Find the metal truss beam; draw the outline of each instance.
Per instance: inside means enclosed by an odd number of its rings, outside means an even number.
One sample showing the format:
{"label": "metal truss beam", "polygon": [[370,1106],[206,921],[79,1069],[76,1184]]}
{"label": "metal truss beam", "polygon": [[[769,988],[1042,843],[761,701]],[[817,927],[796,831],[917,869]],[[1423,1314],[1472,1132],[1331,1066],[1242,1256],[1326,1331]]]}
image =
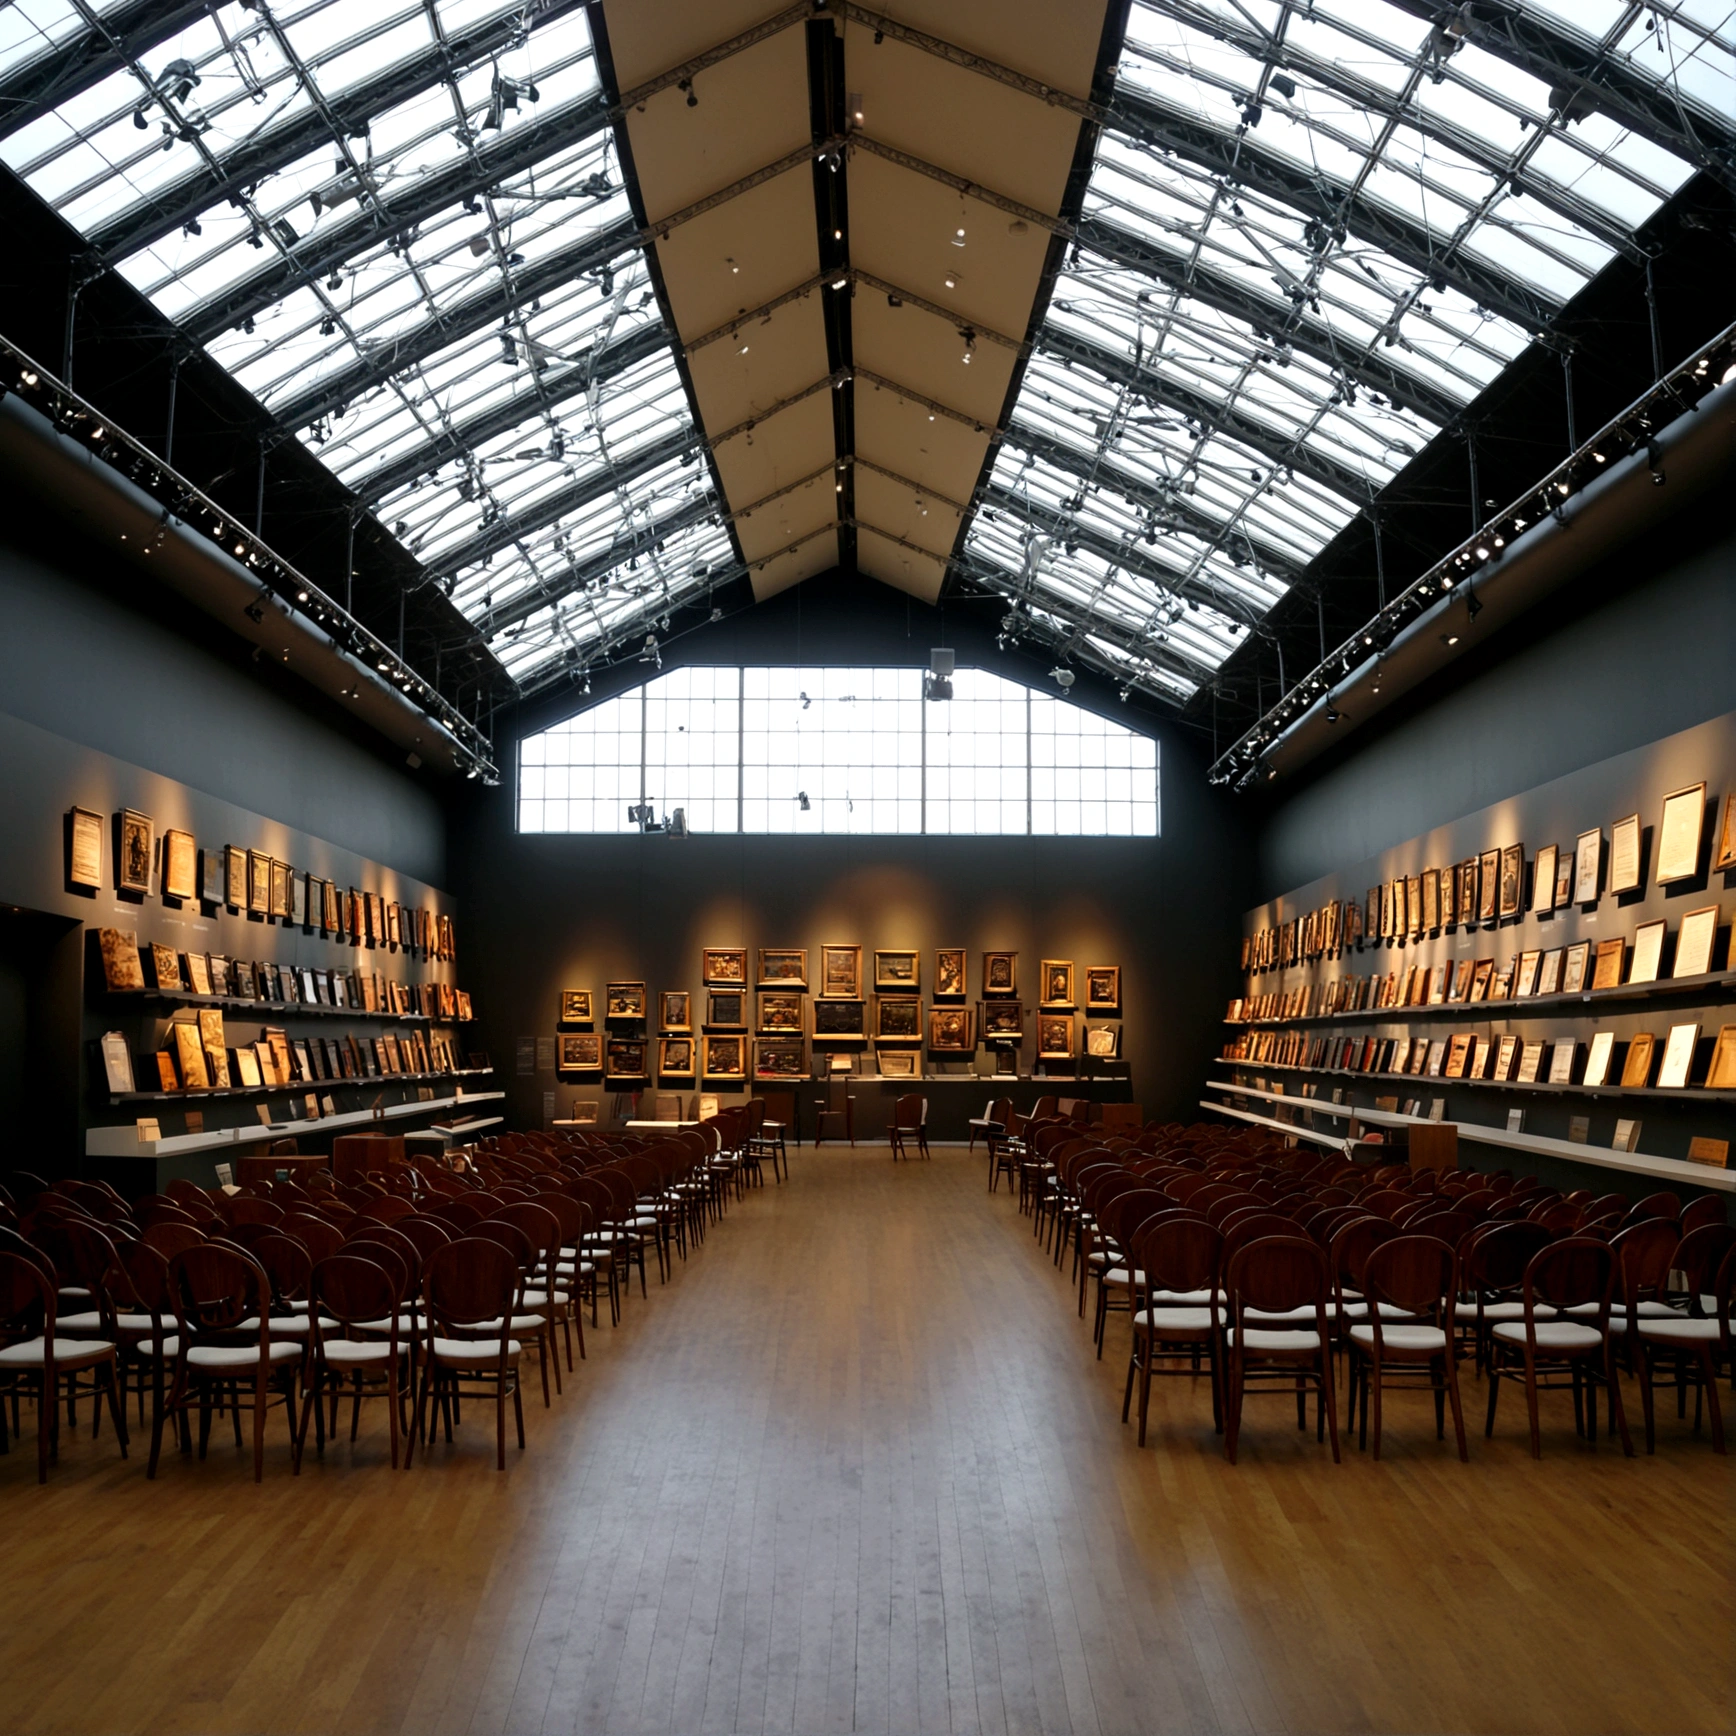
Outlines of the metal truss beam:
{"label": "metal truss beam", "polygon": [[1535,334],[1550,328],[1560,304],[1459,252],[1443,253],[1440,238],[1396,209],[1319,170],[1312,170],[1259,145],[1252,133],[1237,137],[1130,90],[1117,95],[1112,129],[1149,146],[1165,149],[1208,173],[1272,199],[1289,209],[1315,218],[1381,250],[1430,281],[1442,281],[1456,288],[1477,304]]}
{"label": "metal truss beam", "polygon": [[128,57],[139,58],[209,13],[208,0],[124,0],[76,32],[66,43],[21,65],[0,86],[0,114],[8,130],[20,128],[87,90],[128,65]]}
{"label": "metal truss beam", "polygon": [[[1444,0],[1392,0],[1399,9],[1434,26],[1437,31],[1471,43],[1516,66],[1550,87],[1552,103],[1578,100],[1736,190],[1736,123],[1700,112],[1689,117],[1666,81],[1647,80],[1592,39],[1577,40],[1513,0],[1477,0],[1470,6]],[[1636,4],[1624,24],[1641,14]]]}
{"label": "metal truss beam", "polygon": [[1080,244],[1158,280],[1279,341],[1286,342],[1322,363],[1441,426],[1452,424],[1462,406],[1401,368],[1390,365],[1376,352],[1343,348],[1328,328],[1307,318],[1289,302],[1254,293],[1223,274],[1168,254],[1101,220],[1089,217],[1079,224]]}
{"label": "metal truss beam", "polygon": [[491,274],[487,289],[451,306],[368,359],[350,365],[301,397],[285,401],[272,409],[280,425],[292,431],[306,426],[469,335],[507,317],[519,307],[567,284],[573,278],[595,270],[641,245],[640,233],[629,218],[610,228],[517,271],[508,287],[497,272]]}
{"label": "metal truss beam", "polygon": [[409,482],[471,452],[514,427],[535,421],[540,413],[549,411],[667,348],[671,339],[660,322],[649,322],[614,340],[593,346],[560,371],[547,370],[537,386],[454,428],[443,429],[435,438],[357,481],[352,488],[358,500],[371,505]]}

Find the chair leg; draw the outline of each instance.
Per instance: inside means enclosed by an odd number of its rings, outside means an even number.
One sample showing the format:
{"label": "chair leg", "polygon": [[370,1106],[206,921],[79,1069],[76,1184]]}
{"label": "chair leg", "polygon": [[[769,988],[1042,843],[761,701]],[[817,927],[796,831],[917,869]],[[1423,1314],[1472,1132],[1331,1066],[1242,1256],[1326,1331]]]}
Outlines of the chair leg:
{"label": "chair leg", "polygon": [[1445,1384],[1453,1418],[1458,1452],[1461,1462],[1468,1462],[1468,1451],[1457,1374],[1456,1361],[1450,1354],[1444,1358],[1445,1368]]}
{"label": "chair leg", "polygon": [[1651,1357],[1642,1343],[1634,1347],[1635,1371],[1640,1390],[1644,1428],[1645,1448],[1648,1456],[1655,1454],[1655,1426],[1653,1380],[1654,1371]]}
{"label": "chair leg", "polygon": [[1491,1344],[1487,1366],[1489,1389],[1485,1433],[1485,1438],[1492,1438],[1500,1386],[1500,1371],[1497,1352]]}
{"label": "chair leg", "polygon": [[[1330,1345],[1321,1348],[1320,1373],[1328,1431],[1334,1464],[1341,1463],[1336,1414],[1336,1388],[1331,1357]],[[1376,1393],[1376,1446],[1378,1450],[1379,1430],[1379,1389],[1377,1380]]]}
{"label": "chair leg", "polygon": [[256,1373],[254,1385],[253,1450],[255,1483],[263,1481],[264,1434],[268,1394],[269,1365],[262,1360]]}
{"label": "chair leg", "polygon": [[1539,1407],[1536,1370],[1534,1357],[1528,1344],[1524,1356],[1526,1389],[1529,1418],[1531,1456],[1535,1459],[1541,1458],[1540,1445]]}
{"label": "chair leg", "polygon": [[1635,1456],[1635,1450],[1628,1430],[1614,1357],[1614,1348],[1606,1335],[1605,1346],[1605,1369],[1608,1388],[1608,1401],[1622,1445],[1625,1458]]}
{"label": "chair leg", "polygon": [[1709,1346],[1703,1345],[1698,1347],[1702,1390],[1705,1395],[1706,1408],[1709,1413],[1711,1437],[1715,1454],[1724,1455],[1726,1451],[1720,1405],[1718,1397],[1716,1360]]}
{"label": "chair leg", "polygon": [[1228,1359],[1224,1449],[1227,1461],[1233,1465],[1236,1459],[1243,1394],[1243,1374],[1240,1351],[1232,1345]]}
{"label": "chair leg", "polygon": [[1373,1355],[1364,1378],[1372,1389],[1373,1427],[1372,1459],[1378,1463],[1380,1456],[1382,1420],[1383,1370],[1380,1357]]}

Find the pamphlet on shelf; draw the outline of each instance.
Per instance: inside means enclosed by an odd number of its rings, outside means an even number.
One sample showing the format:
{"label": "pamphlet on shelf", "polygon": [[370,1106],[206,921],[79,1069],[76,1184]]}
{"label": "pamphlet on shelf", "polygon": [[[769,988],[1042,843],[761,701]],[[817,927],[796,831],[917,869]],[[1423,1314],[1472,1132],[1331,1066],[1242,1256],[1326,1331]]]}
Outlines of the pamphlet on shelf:
{"label": "pamphlet on shelf", "polygon": [[1687,1151],[1687,1160],[1712,1167],[1724,1168],[1728,1166],[1729,1140],[1698,1136],[1691,1139]]}
{"label": "pamphlet on shelf", "polygon": [[1515,1107],[1508,1110],[1506,1122],[1507,1131],[1515,1133],[1524,1131],[1525,1111],[1523,1107]]}
{"label": "pamphlet on shelf", "polygon": [[1567,1138],[1571,1143],[1584,1144],[1589,1142],[1590,1117],[1585,1115],[1575,1115],[1570,1117]]}
{"label": "pamphlet on shelf", "polygon": [[1432,1098],[1428,1119],[1435,1122],[1443,1122],[1446,1106],[1446,1099],[1440,1097]]}
{"label": "pamphlet on shelf", "polygon": [[233,1189],[233,1166],[226,1162],[220,1162],[214,1166],[216,1178],[220,1186],[226,1191]]}
{"label": "pamphlet on shelf", "polygon": [[1631,1153],[1637,1150],[1642,1124],[1638,1119],[1618,1119],[1612,1141],[1612,1150]]}
{"label": "pamphlet on shelf", "polygon": [[268,1104],[261,1103],[255,1106],[258,1119],[262,1125],[269,1127],[273,1125]]}
{"label": "pamphlet on shelf", "polygon": [[155,1118],[140,1118],[136,1121],[137,1137],[141,1144],[158,1141],[161,1137],[159,1120]]}

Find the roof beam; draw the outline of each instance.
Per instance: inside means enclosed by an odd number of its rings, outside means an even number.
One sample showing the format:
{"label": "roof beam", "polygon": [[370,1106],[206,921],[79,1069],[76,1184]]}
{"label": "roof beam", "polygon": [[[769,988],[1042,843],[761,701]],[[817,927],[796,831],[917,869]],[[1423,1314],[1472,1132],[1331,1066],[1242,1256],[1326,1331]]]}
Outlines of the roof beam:
{"label": "roof beam", "polygon": [[89,22],[59,48],[51,49],[20,66],[0,86],[0,111],[8,131],[22,127],[127,67],[128,59],[143,56],[207,14],[210,0],[123,0],[105,10],[99,21]]}
{"label": "roof beam", "polygon": [[1036,349],[1090,370],[1110,381],[1131,387],[1150,402],[1159,403],[1250,448],[1277,466],[1290,469],[1360,507],[1368,503],[1375,491],[1365,477],[1326,458],[1304,443],[1285,440],[1266,425],[1232,405],[1225,406],[1161,374],[1141,368],[1114,351],[1049,324],[1037,334]]}
{"label": "roof beam", "polygon": [[1668,82],[1647,80],[1593,39],[1579,39],[1512,0],[1481,0],[1469,7],[1450,0],[1392,0],[1399,9],[1426,22],[1451,39],[1468,41],[1549,85],[1551,104],[1559,111],[1579,99],[1636,134],[1736,189],[1736,126],[1700,109],[1690,119]]}
{"label": "roof beam", "polygon": [[497,272],[490,273],[486,289],[441,311],[373,357],[352,364],[303,395],[272,408],[279,424],[289,430],[304,427],[495,321],[504,319],[520,306],[567,284],[573,278],[594,270],[643,245],[640,232],[629,218],[576,244],[519,269],[508,287]]}
{"label": "roof beam", "polygon": [[1479,305],[1536,334],[1549,328],[1560,308],[1557,302],[1459,252],[1443,253],[1441,239],[1403,213],[1321,170],[1310,170],[1258,144],[1252,132],[1238,137],[1130,90],[1118,94],[1112,128],[1142,144],[1165,149],[1206,171],[1330,225],[1338,225],[1361,242],[1375,246],[1427,279],[1445,281]]}
{"label": "roof beam", "polygon": [[359,479],[351,487],[358,500],[371,505],[408,483],[477,448],[514,427],[535,420],[539,414],[588,391],[592,385],[607,380],[668,347],[670,337],[659,321],[650,321],[615,339],[592,346],[551,379],[552,369],[545,370],[537,389],[519,395],[456,427],[442,429],[431,441]]}
{"label": "roof beam", "polygon": [[1303,569],[1294,556],[1271,547],[1243,526],[1223,524],[1197,509],[1185,496],[1163,492],[1106,457],[1093,455],[1014,420],[1006,428],[1002,445],[1033,455],[1085,485],[1100,484],[1166,520],[1164,528],[1174,529],[1214,544],[1228,532],[1248,544],[1263,567],[1280,575],[1287,584],[1295,584]]}
{"label": "roof beam", "polygon": [[1226,275],[1171,255],[1097,218],[1084,218],[1078,226],[1080,244],[1167,284],[1274,338],[1288,343],[1324,364],[1443,427],[1455,421],[1464,406],[1370,350],[1344,348],[1329,329],[1304,317],[1300,309],[1287,302],[1253,292]]}

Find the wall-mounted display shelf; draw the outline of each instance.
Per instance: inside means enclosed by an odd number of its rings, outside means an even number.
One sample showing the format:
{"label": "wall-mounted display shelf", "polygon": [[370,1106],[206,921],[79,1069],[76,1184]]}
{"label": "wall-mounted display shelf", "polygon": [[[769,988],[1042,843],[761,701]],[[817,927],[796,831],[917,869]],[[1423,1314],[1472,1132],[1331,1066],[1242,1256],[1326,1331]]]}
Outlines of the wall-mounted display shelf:
{"label": "wall-mounted display shelf", "polygon": [[[1640,1098],[1659,1101],[1714,1102],[1736,1110],[1736,1090],[1699,1087],[1593,1087],[1567,1082],[1526,1082],[1412,1073],[1385,1073],[1302,1066],[1244,1059],[1236,1060],[1219,1057],[1213,1063],[1229,1067],[1299,1074],[1342,1081],[1408,1087],[1418,1091],[1426,1087],[1439,1091],[1469,1088],[1532,1095],[1558,1095],[1610,1099]],[[1314,1103],[1319,1099],[1297,1097],[1286,1101]]]}
{"label": "wall-mounted display shelf", "polygon": [[141,1091],[108,1094],[108,1102],[115,1106],[130,1103],[181,1103],[196,1106],[209,1100],[236,1099],[305,1094],[310,1091],[352,1090],[413,1084],[425,1084],[492,1075],[494,1068],[455,1069],[443,1072],[407,1073],[266,1085],[167,1091]]}
{"label": "wall-mounted display shelf", "polygon": [[105,1001],[115,1008],[151,1003],[174,1007],[214,1008],[279,1017],[314,1017],[377,1020],[385,1022],[427,1025],[464,1023],[459,1019],[436,1018],[426,1014],[389,1012],[384,1010],[339,1007],[323,1003],[266,1000],[234,996],[203,996],[187,993],[168,993],[148,989],[134,992],[105,991]]}
{"label": "wall-mounted display shelf", "polygon": [[[153,1140],[140,1140],[133,1125],[94,1127],[86,1131],[86,1156],[143,1158],[222,1152],[288,1136],[322,1135],[362,1127],[381,1121],[395,1121],[449,1109],[462,1109],[486,1102],[505,1100],[505,1092],[493,1091],[385,1106],[377,1114],[373,1109],[341,1113],[316,1120],[296,1119],[281,1123],[215,1130],[198,1134],[173,1135]],[[458,1131],[468,1133],[479,1123],[470,1123]]]}
{"label": "wall-mounted display shelf", "polygon": [[1240,1028],[1272,1028],[1376,1021],[1416,1017],[1479,1017],[1500,1018],[1574,1012],[1588,1005],[1598,1008],[1663,999],[1697,998],[1704,1004],[1736,998],[1736,972],[1727,971],[1602,989],[1477,1001],[1360,1008],[1356,1010],[1269,1019],[1226,1019],[1224,1023]]}

